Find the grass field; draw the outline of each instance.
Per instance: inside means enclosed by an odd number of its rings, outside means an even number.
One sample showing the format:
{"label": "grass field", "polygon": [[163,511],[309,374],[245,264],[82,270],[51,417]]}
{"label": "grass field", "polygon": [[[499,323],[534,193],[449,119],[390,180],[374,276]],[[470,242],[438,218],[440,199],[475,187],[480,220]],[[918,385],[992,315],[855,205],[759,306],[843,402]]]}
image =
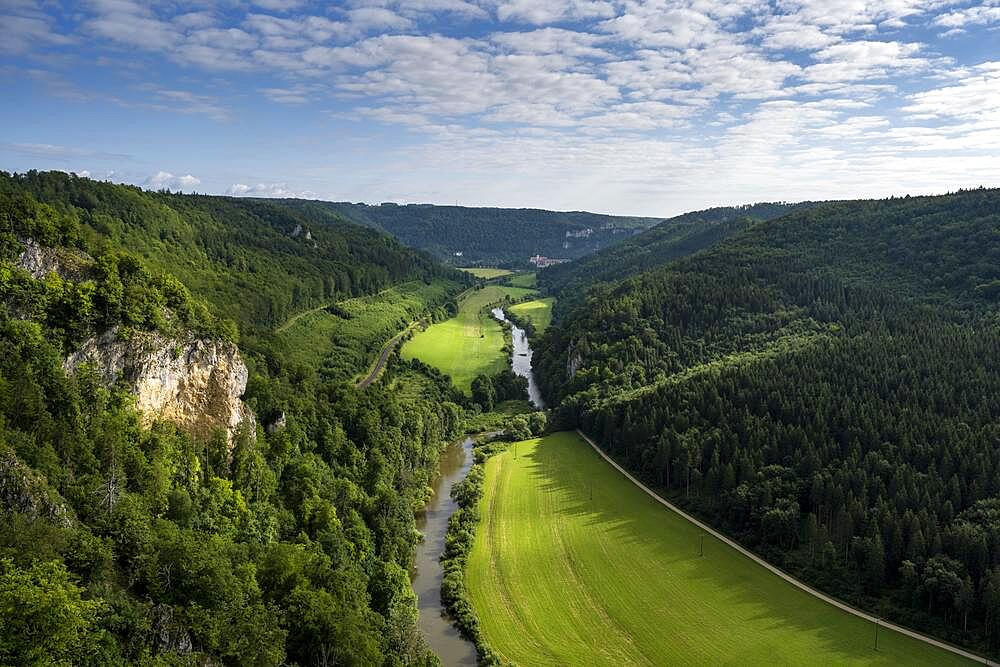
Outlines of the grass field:
{"label": "grass field", "polygon": [[513,448],[487,462],[480,528],[467,565],[466,583],[487,640],[504,658],[522,665],[963,665],[959,657],[882,628],[877,652],[873,649],[873,624],[841,611],[801,591],[712,537],[705,536],[704,557],[699,557],[700,528],[661,506],[608,465],[576,433],[566,432],[517,444],[515,460]]}
{"label": "grass field", "polygon": [[417,358],[451,376],[453,383],[464,392],[470,392],[471,381],[481,374],[494,374],[506,368],[506,361],[502,349],[504,343],[503,330],[488,312],[482,312],[486,305],[503,299],[506,294],[516,299],[532,294],[534,290],[498,285],[488,285],[467,295],[459,305],[459,312],[456,317],[432,325],[405,343],[401,351],[402,358],[407,359]]}
{"label": "grass field", "polygon": [[280,327],[275,336],[275,344],[284,346],[287,357],[298,363],[314,367],[321,365],[344,377],[358,376],[366,372],[385,342],[425,312],[429,304],[442,304],[449,291],[455,292],[460,286],[449,281],[435,281],[428,285],[419,280],[394,286],[375,295],[339,301],[336,307],[350,315],[350,319],[335,315],[323,308],[319,308],[292,319],[288,325]]}
{"label": "grass field", "polygon": [[534,326],[538,333],[544,332],[551,322],[553,305],[555,301],[555,297],[547,297],[516,304],[507,309],[521,317],[528,319]]}
{"label": "grass field", "polygon": [[505,269],[473,267],[468,267],[466,268],[460,268],[460,270],[469,273],[478,278],[491,279],[509,275],[513,273],[512,271]]}
{"label": "grass field", "polygon": [[513,286],[528,288],[537,288],[537,278],[536,273],[531,272],[529,273],[520,273],[510,278],[509,283]]}

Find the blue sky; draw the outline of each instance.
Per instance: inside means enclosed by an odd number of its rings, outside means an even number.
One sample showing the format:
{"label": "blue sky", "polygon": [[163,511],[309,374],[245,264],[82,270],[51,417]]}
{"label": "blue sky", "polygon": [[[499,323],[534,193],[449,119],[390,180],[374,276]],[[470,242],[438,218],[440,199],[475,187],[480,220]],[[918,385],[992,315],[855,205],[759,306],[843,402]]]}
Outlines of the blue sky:
{"label": "blue sky", "polygon": [[185,191],[376,202],[386,201],[536,207],[664,216],[707,206],[761,201],[938,193],[962,187],[1000,186],[1000,0],[977,3],[947,0],[729,0],[366,0],[326,3],[286,0],[176,2],[0,0],[0,170],[61,169],[98,178]]}

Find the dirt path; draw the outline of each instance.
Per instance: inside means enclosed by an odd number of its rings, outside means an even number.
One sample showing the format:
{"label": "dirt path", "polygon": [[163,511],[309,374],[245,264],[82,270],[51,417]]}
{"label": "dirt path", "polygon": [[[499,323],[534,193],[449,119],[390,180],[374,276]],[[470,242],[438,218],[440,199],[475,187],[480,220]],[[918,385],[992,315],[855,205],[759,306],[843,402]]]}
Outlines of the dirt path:
{"label": "dirt path", "polygon": [[681,516],[709,534],[803,591],[846,612],[884,628],[889,629],[979,663],[993,667],[1000,667],[999,663],[907,628],[893,624],[850,606],[817,590],[798,580],[774,566],[658,495],[629,473],[597,446],[595,442],[578,429],[578,434],[591,445],[599,455],[638,487],[662,505]]}

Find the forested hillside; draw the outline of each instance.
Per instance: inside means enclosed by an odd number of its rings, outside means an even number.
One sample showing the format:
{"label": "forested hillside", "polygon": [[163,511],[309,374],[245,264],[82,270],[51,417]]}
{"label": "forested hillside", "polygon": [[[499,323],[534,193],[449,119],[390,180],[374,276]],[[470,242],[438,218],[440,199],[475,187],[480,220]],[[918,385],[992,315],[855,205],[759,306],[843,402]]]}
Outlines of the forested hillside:
{"label": "forested hillside", "polygon": [[453,206],[384,204],[376,206],[349,203],[302,200],[280,200],[281,204],[317,220],[336,216],[385,231],[410,246],[426,250],[440,259],[458,266],[491,265],[526,266],[528,257],[538,254],[553,258],[578,258],[626,238],[632,234],[655,225],[659,219],[612,216],[581,212],[560,212],[531,209],[478,208]]}
{"label": "forested hillside", "polygon": [[[73,664],[392,665],[437,663],[416,631],[416,611],[408,573],[416,537],[413,513],[425,500],[428,477],[442,447],[461,427],[460,397],[428,380],[425,390],[403,396],[378,384],[361,393],[341,373],[302,363],[286,351],[297,341],[276,342],[275,325],[294,313],[346,297],[374,294],[391,285],[434,280],[434,290],[409,289],[408,295],[429,295],[433,309],[464,288],[461,277],[382,234],[344,222],[315,222],[267,202],[153,193],[56,173],[0,174],[0,611],[0,664]],[[109,329],[125,340],[133,331],[155,332],[181,346],[193,337],[238,340],[249,371],[243,399],[258,421],[243,428],[231,444],[222,436],[196,440],[165,419],[143,428],[133,397],[119,385],[107,387],[86,367],[69,376],[63,362],[82,340]],[[393,360],[387,376],[401,372]]]}
{"label": "forested hillside", "polygon": [[732,207],[721,207],[686,213],[663,221],[652,228],[573,262],[549,267],[539,273],[539,285],[559,297],[560,311],[579,301],[587,289],[597,283],[621,280],[706,248],[746,228],[754,222],[776,218],[796,209],[809,207],[815,204],[807,202],[798,204],[764,203]]}
{"label": "forested hillside", "polygon": [[578,425],[651,485],[730,532],[774,562],[818,586],[885,616],[995,654],[1000,644],[1000,254],[1000,190],[975,190],[944,196],[826,204],[753,225],[711,249],[620,282],[599,286],[540,341],[536,354],[548,400],[561,400],[560,417],[566,426]]}
{"label": "forested hillside", "polygon": [[330,215],[318,221],[266,200],[144,192],[138,188],[82,179],[59,172],[30,172],[20,175],[0,174],[0,192],[16,200],[29,196],[52,207],[57,214],[78,222],[72,245],[94,251],[101,243],[128,250],[151,268],[174,275],[189,288],[213,303],[218,313],[245,326],[259,328],[277,325],[299,310],[333,300],[371,293],[402,280],[426,280],[445,275],[461,280],[461,274],[449,272],[424,254],[407,248],[385,235]]}

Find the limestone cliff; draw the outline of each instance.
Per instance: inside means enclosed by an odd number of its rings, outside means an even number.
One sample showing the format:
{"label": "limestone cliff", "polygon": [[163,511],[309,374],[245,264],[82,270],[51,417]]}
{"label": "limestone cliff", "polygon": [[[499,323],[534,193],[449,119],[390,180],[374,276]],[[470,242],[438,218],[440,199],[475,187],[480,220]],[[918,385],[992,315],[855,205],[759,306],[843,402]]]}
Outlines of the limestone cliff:
{"label": "limestone cliff", "polygon": [[85,253],[64,248],[55,248],[44,246],[30,238],[18,238],[25,247],[15,261],[15,265],[25,270],[35,279],[43,279],[50,273],[55,273],[65,279],[77,281],[85,278],[93,265],[93,259]]}
{"label": "limestone cliff", "polygon": [[11,449],[0,445],[0,510],[22,513],[33,519],[45,519],[66,527],[73,525],[75,521],[75,515],[62,498],[48,486],[46,478],[23,463]]}
{"label": "limestone cliff", "polygon": [[223,429],[231,445],[236,431],[245,420],[254,420],[253,414],[241,400],[248,378],[248,371],[235,344],[219,340],[193,339],[179,340],[148,332],[133,332],[123,337],[120,329],[116,328],[88,340],[64,362],[67,371],[73,372],[83,363],[92,364],[104,383],[110,386],[119,381],[134,394],[145,425],[159,418],[172,422],[197,439],[205,439],[218,429]]}

